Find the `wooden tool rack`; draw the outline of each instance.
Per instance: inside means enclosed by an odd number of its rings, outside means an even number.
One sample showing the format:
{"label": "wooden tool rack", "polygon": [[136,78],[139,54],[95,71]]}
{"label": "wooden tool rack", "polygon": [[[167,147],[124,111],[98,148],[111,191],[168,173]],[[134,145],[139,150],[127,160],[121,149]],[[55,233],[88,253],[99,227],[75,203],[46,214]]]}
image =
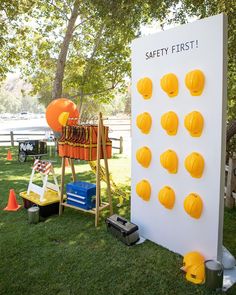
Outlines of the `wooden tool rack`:
{"label": "wooden tool rack", "polygon": [[[99,223],[99,215],[102,210],[109,208],[111,216],[113,213],[111,193],[108,160],[107,158],[106,143],[102,115],[103,114],[99,113],[98,120],[97,148],[97,160],[96,183],[96,207],[90,210],[87,210],[68,204],[63,200],[64,196],[65,174],[65,162],[67,157],[62,157],[61,185],[60,196],[59,215],[61,215],[63,211],[63,206],[75,209],[81,211],[96,215],[95,216],[95,226],[97,227]],[[104,161],[105,167],[105,171],[106,177],[108,202],[103,202],[101,199],[101,193],[100,164],[100,160],[102,150],[103,152]],[[76,181],[76,176],[74,164],[74,159],[68,158],[72,173],[72,177],[74,182]]]}

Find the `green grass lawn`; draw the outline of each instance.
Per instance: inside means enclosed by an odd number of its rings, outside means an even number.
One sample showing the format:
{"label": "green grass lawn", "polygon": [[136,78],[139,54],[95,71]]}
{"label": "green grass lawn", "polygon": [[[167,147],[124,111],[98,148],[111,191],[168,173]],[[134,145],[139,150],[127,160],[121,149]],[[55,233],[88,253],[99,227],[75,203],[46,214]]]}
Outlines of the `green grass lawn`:
{"label": "green grass lawn", "polygon": [[[23,208],[16,212],[7,212],[2,210],[7,204],[9,189],[14,188],[16,193],[26,190],[31,172],[32,160],[22,164],[17,162],[17,149],[12,149],[13,161],[5,161],[7,149],[0,147],[0,272],[0,294],[8,295],[27,294],[43,294],[47,295],[60,294],[100,294],[158,295],[165,294],[216,294],[209,291],[203,286],[197,286],[187,282],[180,270],[182,263],[182,257],[171,252],[149,241],[137,246],[128,247],[118,241],[106,231],[104,219],[108,212],[104,212],[98,228],[94,228],[94,216],[71,209],[65,208],[64,214],[60,217],[55,215],[36,225],[29,225],[27,219],[27,211]],[[109,161],[113,178],[123,189],[130,190],[130,159],[118,156]],[[236,214],[235,210],[230,211],[226,210],[225,214],[224,237],[224,244],[236,257]],[[79,179],[89,181],[95,181],[95,177],[85,162],[80,165],[76,165],[76,171]],[[114,206],[115,212],[129,219],[130,204],[128,199],[120,209],[116,207],[118,200],[114,197]],[[60,160],[55,158],[56,173],[60,175]],[[227,294],[236,294],[236,285],[229,290]],[[71,176],[67,167],[66,181],[71,181]],[[18,196],[18,200],[22,205],[22,201]]]}

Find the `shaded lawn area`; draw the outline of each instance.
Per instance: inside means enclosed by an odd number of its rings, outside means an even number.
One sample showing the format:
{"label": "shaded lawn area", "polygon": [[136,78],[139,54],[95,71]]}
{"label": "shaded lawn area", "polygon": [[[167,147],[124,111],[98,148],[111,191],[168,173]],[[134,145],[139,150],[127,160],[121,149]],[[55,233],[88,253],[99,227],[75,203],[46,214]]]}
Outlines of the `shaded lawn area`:
{"label": "shaded lawn area", "polygon": [[[203,286],[197,286],[187,282],[180,270],[182,263],[182,257],[171,252],[149,241],[135,247],[127,247],[107,233],[104,221],[105,216],[108,216],[108,212],[104,212],[98,228],[94,228],[94,216],[71,209],[66,208],[63,215],[59,217],[55,215],[36,225],[29,225],[27,221],[27,211],[23,208],[17,212],[6,212],[2,210],[6,205],[10,188],[14,188],[16,193],[26,190],[31,172],[32,160],[22,164],[17,162],[17,149],[11,149],[13,154],[13,162],[5,161],[7,149],[0,147],[0,252],[1,256],[0,263],[0,294],[16,295],[21,294],[100,294],[143,294],[147,295],[176,294],[216,294],[209,291]],[[130,190],[130,159],[118,156],[108,161],[114,180],[125,189]],[[230,211],[226,210],[225,214],[224,237],[224,244],[236,257],[236,214],[235,210]],[[80,165],[76,165],[76,172],[80,180],[95,182],[95,177],[85,162]],[[114,197],[114,206],[115,212],[129,219],[130,204],[128,199],[120,209],[116,207],[118,200]],[[56,174],[60,175],[60,159],[55,159]],[[226,294],[236,294],[236,285],[229,290]],[[71,182],[71,176],[67,167],[66,181]],[[18,196],[18,200],[22,205],[22,201]]]}

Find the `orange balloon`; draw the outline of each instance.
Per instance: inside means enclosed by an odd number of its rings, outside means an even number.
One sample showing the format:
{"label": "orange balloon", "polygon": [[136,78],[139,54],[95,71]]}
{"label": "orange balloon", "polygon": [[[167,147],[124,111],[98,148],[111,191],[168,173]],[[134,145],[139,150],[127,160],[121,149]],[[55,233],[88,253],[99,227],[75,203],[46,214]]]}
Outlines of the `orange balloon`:
{"label": "orange balloon", "polygon": [[61,132],[62,127],[58,120],[59,117],[62,112],[69,112],[69,118],[79,118],[79,113],[76,107],[75,103],[68,99],[62,98],[61,98],[53,100],[47,107],[46,112],[46,119],[48,124],[51,128],[52,130],[57,132]]}

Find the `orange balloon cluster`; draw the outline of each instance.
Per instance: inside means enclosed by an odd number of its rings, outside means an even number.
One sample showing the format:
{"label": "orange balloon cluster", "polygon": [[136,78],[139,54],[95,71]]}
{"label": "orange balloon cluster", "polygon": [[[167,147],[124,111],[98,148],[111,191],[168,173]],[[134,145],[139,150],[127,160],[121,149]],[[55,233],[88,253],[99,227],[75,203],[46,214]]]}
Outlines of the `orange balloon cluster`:
{"label": "orange balloon cluster", "polygon": [[62,128],[62,125],[58,122],[59,117],[62,112],[68,112],[69,114],[69,118],[79,118],[79,113],[76,107],[75,103],[68,99],[62,98],[61,98],[53,100],[47,107],[46,112],[46,119],[48,124],[52,130],[57,132],[61,132]]}

